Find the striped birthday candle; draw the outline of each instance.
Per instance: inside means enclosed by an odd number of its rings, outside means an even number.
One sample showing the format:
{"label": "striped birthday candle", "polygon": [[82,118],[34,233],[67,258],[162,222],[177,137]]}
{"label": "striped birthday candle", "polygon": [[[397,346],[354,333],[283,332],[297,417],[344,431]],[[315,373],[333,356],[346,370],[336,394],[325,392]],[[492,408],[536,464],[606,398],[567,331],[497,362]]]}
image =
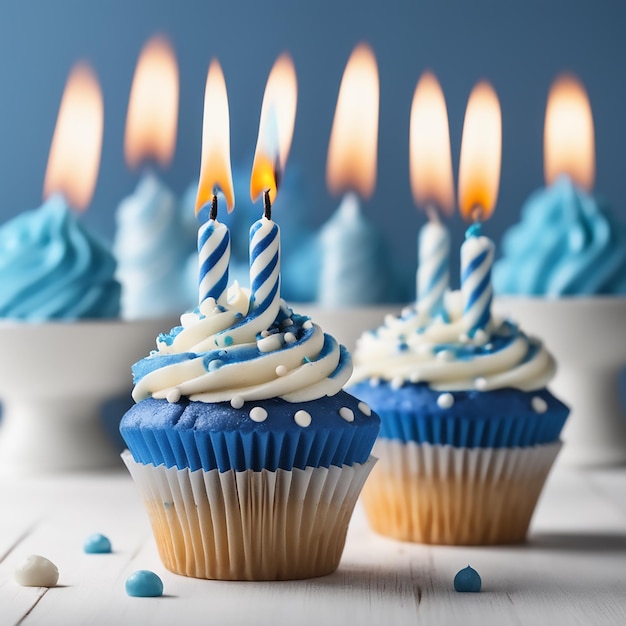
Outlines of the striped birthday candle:
{"label": "striped birthday candle", "polygon": [[436,220],[430,220],[420,229],[419,240],[419,252],[417,276],[417,283],[418,305],[420,310],[433,317],[444,313],[444,296],[449,286],[449,269],[450,237],[448,229],[440,222]]}
{"label": "striped birthday candle", "polygon": [[226,297],[227,290],[230,254],[230,233],[226,225],[217,221],[217,199],[214,195],[209,218],[198,230],[199,278],[199,304],[208,298],[213,298],[219,303],[223,303]]}
{"label": "striped birthday candle", "polygon": [[463,320],[468,336],[473,337],[477,331],[486,329],[491,317],[491,305],[493,297],[493,289],[491,281],[491,270],[493,262],[495,247],[490,239],[481,235],[481,223],[476,223],[468,228],[465,240],[461,247],[461,287],[463,302]]}

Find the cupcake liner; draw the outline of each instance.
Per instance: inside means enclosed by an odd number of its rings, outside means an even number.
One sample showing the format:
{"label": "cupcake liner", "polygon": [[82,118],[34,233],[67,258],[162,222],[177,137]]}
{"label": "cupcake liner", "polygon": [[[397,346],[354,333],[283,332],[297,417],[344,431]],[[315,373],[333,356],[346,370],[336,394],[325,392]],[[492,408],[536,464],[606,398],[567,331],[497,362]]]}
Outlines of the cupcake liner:
{"label": "cupcake liner", "polygon": [[375,444],[373,452],[380,460],[364,488],[362,498],[370,524],[377,532],[402,540],[431,544],[480,545],[518,543],[524,541],[535,506],[548,473],[561,447],[561,442],[523,448],[464,448],[380,439]]}
{"label": "cupcake liner", "polygon": [[[349,465],[366,462],[379,430],[378,418],[362,411],[360,401],[342,391],[334,396],[321,398],[311,403],[289,403],[278,398],[246,403],[239,409],[235,409],[228,403],[210,405],[200,402],[169,403],[165,400],[146,399],[132,407],[123,418],[120,430],[135,460],[140,463],[182,468],[225,471],[268,470]],[[313,418],[309,427],[301,427],[294,420],[294,414],[301,409],[307,410]],[[268,412],[268,420],[258,423],[249,418],[250,409],[259,405]],[[343,407],[347,407],[355,418],[350,423],[341,417],[339,411]]]}
{"label": "cupcake liner", "polygon": [[376,461],[372,456],[363,464],[274,471],[229,471],[225,472],[181,469],[137,463],[126,450],[122,457],[139,489],[148,513],[161,559],[168,569],[178,574],[200,578],[230,580],[283,580],[307,578],[329,574],[337,568],[343,549],[349,521],[364,483]]}

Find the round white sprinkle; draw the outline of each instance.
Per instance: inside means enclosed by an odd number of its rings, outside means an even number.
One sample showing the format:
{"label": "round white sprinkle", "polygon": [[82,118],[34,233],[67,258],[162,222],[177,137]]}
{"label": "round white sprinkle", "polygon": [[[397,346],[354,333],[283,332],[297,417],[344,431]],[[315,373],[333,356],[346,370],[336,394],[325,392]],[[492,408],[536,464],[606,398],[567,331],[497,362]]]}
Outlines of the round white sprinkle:
{"label": "round white sprinkle", "polygon": [[30,555],[19,564],[15,570],[14,575],[16,582],[22,586],[35,587],[53,587],[57,584],[59,577],[58,568],[49,560],[43,556],[35,555]]}
{"label": "round white sprinkle", "polygon": [[345,421],[349,422],[353,422],[354,420],[354,413],[350,408],[346,407],[343,407],[339,409],[339,414]]}
{"label": "round white sprinkle", "polygon": [[459,341],[462,343],[468,343],[470,340],[469,336],[465,333],[462,333],[459,337]]}
{"label": "round white sprinkle", "polygon": [[260,352],[271,352],[277,350],[281,348],[283,344],[283,336],[279,333],[275,333],[277,334],[272,334],[257,341],[257,346]]}
{"label": "round white sprinkle", "polygon": [[474,380],[475,387],[479,390],[485,389],[487,386],[487,381],[484,377],[479,377]]}
{"label": "round white sprinkle", "polygon": [[255,406],[250,410],[249,415],[250,419],[256,422],[262,422],[266,419],[268,415],[267,411],[263,407]]}
{"label": "round white sprinkle", "polygon": [[281,327],[284,328],[293,325],[293,321],[290,316],[281,322]]}
{"label": "round white sprinkle", "polygon": [[303,323],[302,327],[307,330],[311,329],[313,326],[313,324],[311,320],[307,320]]}
{"label": "round white sprinkle", "polygon": [[405,318],[410,316],[413,312],[415,310],[411,307],[407,307],[409,306],[405,307],[401,310],[401,317]]}
{"label": "round white sprinkle", "polygon": [[304,427],[308,427],[311,422],[311,415],[307,411],[303,410],[298,410],[294,416],[294,420],[299,426]]}
{"label": "round white sprinkle", "polygon": [[292,332],[288,332],[284,334],[284,339],[286,343],[293,343],[296,341],[296,337]]}
{"label": "round white sprinkle", "polygon": [[370,407],[369,406],[369,405],[364,402],[360,401],[358,405],[358,409],[366,416],[370,416],[372,412]]}
{"label": "round white sprinkle", "polygon": [[236,395],[232,398],[230,402],[232,408],[237,409],[239,409],[243,407],[244,403],[244,398],[241,396]]}
{"label": "round white sprinkle", "polygon": [[494,347],[492,343],[488,343],[484,345],[485,349],[490,351],[493,350],[493,346]]}
{"label": "round white sprinkle", "polygon": [[420,376],[419,372],[414,372],[410,374],[409,379],[411,383],[416,383],[420,382],[420,380],[421,376]]}
{"label": "round white sprinkle", "polygon": [[275,372],[277,376],[281,377],[287,374],[287,370],[286,366],[282,365],[278,365],[275,369]]}
{"label": "round white sprinkle", "polygon": [[210,361],[208,365],[208,369],[210,372],[215,371],[220,368],[223,364],[222,360],[217,359],[213,359],[215,360]]}
{"label": "round white sprinkle", "polygon": [[179,401],[181,396],[181,394],[180,389],[179,389],[175,387],[168,392],[166,398],[169,403],[175,403]]}
{"label": "round white sprinkle", "polygon": [[260,333],[263,338],[264,338],[268,337],[271,334],[269,330],[264,330]]}
{"label": "round white sprinkle", "polygon": [[404,379],[400,377],[395,377],[391,380],[390,385],[393,389],[397,389],[401,388],[404,384]]}
{"label": "round white sprinkle", "polygon": [[380,384],[380,379],[378,377],[374,377],[369,380],[371,388],[372,387],[378,387]]}
{"label": "round white sprinkle", "polygon": [[443,393],[437,397],[437,403],[438,406],[443,409],[447,409],[451,408],[454,404],[454,396],[450,393]]}
{"label": "round white sprinkle", "polygon": [[450,362],[454,360],[454,354],[449,350],[440,350],[442,351],[438,352],[436,356],[437,360],[438,360],[446,362]]}
{"label": "round white sprinkle", "polygon": [[534,396],[531,401],[531,405],[534,411],[538,413],[545,413],[548,408],[547,402],[542,398],[538,396]]}

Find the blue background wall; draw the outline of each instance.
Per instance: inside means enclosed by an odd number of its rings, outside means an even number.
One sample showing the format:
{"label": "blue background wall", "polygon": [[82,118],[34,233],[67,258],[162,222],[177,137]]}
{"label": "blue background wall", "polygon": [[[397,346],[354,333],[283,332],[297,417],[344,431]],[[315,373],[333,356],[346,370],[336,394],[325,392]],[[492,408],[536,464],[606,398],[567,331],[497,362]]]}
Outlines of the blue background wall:
{"label": "blue background wall", "polygon": [[[410,104],[416,83],[423,69],[431,68],[441,81],[448,102],[454,167],[456,173],[465,105],[473,84],[482,77],[490,80],[500,96],[503,113],[503,156],[500,198],[488,230],[497,240],[504,228],[517,220],[523,198],[542,183],[542,134],[547,91],[556,74],[568,69],[576,73],[587,86],[594,113],[597,151],[597,191],[608,197],[620,218],[626,220],[624,172],[626,133],[626,3],[552,0],[517,3],[480,0],[439,2],[384,0],[298,2],[285,0],[201,2],[152,0],[92,2],[5,0],[0,6],[0,221],[39,204],[49,146],[66,76],[78,58],[90,60],[100,77],[105,99],[105,134],[100,176],[93,203],[84,219],[108,237],[112,237],[114,208],[134,187],[137,175],[128,171],[123,160],[123,136],[128,95],[137,57],[144,42],[157,31],[169,35],[177,52],[181,73],[179,139],[173,165],[161,175],[175,191],[182,192],[199,171],[203,90],[209,61],[215,55],[222,61],[230,97],[233,162],[248,160],[255,144],[260,107],[266,78],[277,55],[285,49],[293,55],[299,79],[299,106],[290,164],[301,168],[314,210],[310,220],[317,225],[327,218],[337,204],[325,188],[325,159],[337,92],[345,64],[353,46],[362,40],[370,41],[378,58],[381,83],[381,107],[378,182],[375,195],[363,208],[378,223],[401,260],[414,264],[416,232],[425,218],[412,205],[408,173],[408,131]],[[463,229],[460,217],[452,221],[456,242],[460,244]]]}

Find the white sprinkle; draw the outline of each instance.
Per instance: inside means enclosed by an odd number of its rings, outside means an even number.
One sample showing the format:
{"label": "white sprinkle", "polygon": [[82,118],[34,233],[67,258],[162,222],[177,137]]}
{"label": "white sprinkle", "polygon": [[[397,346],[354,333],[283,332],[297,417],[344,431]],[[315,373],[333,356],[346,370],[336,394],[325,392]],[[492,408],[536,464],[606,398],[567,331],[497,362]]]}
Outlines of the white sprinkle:
{"label": "white sprinkle", "polygon": [[450,362],[454,360],[454,355],[452,351],[448,350],[443,350],[439,352],[438,352],[436,356],[437,360],[438,360],[446,362]]}
{"label": "white sprinkle", "polygon": [[214,359],[208,363],[208,371],[213,372],[211,371],[215,371],[218,369],[223,365],[222,361],[218,359]]}
{"label": "white sprinkle", "polygon": [[454,404],[454,396],[450,393],[443,393],[437,397],[437,403],[438,406],[443,409],[447,409],[451,408]]}
{"label": "white sprinkle", "polygon": [[417,347],[416,351],[419,355],[424,356],[428,356],[432,354],[432,348],[430,345],[426,344],[419,344]]}
{"label": "white sprinkle", "polygon": [[311,329],[313,326],[313,324],[311,320],[307,320],[303,323],[302,327],[307,330]]}
{"label": "white sprinkle", "polygon": [[414,372],[410,374],[409,379],[411,383],[416,383],[420,382],[421,378],[421,377],[419,372]]}
{"label": "white sprinkle", "polygon": [[268,414],[264,408],[259,406],[255,406],[250,410],[249,414],[249,418],[256,422],[263,422],[267,418]]}
{"label": "white sprinkle", "polygon": [[237,409],[239,409],[243,407],[244,403],[244,399],[242,396],[236,395],[231,399],[230,403],[232,408]]}
{"label": "white sprinkle", "polygon": [[354,420],[354,413],[350,408],[346,407],[343,407],[339,409],[339,414],[345,421],[349,422],[353,422]]}
{"label": "white sprinkle", "polygon": [[401,388],[404,384],[404,379],[401,377],[395,377],[391,380],[390,384],[391,388],[396,389],[397,389]]}
{"label": "white sprinkle", "polygon": [[39,555],[30,555],[20,563],[14,571],[14,575],[16,582],[20,585],[30,587],[53,587],[57,584],[59,576],[58,568],[51,561],[44,557]]}
{"label": "white sprinkle", "polygon": [[175,403],[179,401],[181,396],[181,394],[180,390],[176,387],[168,391],[166,398],[169,403]]}
{"label": "white sprinkle", "polygon": [[260,351],[265,353],[270,352],[277,350],[281,348],[283,344],[283,335],[279,333],[275,333],[267,336],[257,341],[257,346]]}
{"label": "white sprinkle", "polygon": [[408,307],[404,307],[401,311],[401,316],[402,318],[406,318],[410,316],[414,311],[415,310],[411,307],[407,306]]}
{"label": "white sprinkle", "polygon": [[304,428],[309,426],[311,422],[311,415],[307,411],[303,410],[298,410],[294,416],[294,421],[300,426]]}
{"label": "white sprinkle", "polygon": [[281,327],[284,328],[293,325],[293,321],[290,316],[281,322]]}
{"label": "white sprinkle", "polygon": [[287,370],[286,366],[282,365],[278,365],[275,369],[275,372],[277,376],[281,377],[287,374]]}
{"label": "white sprinkle", "polygon": [[542,398],[538,396],[534,396],[531,401],[531,405],[534,411],[538,413],[545,413],[548,408],[547,402]]}
{"label": "white sprinkle", "polygon": [[494,347],[492,343],[488,343],[484,346],[485,348],[485,349],[489,351],[493,350]]}
{"label": "white sprinkle", "polygon": [[372,377],[369,382],[371,387],[378,387],[380,384],[380,378],[376,377]]}
{"label": "white sprinkle", "polygon": [[387,314],[384,318],[384,325],[389,326],[393,325],[396,319],[397,319],[395,315],[391,314]]}
{"label": "white sprinkle", "polygon": [[476,389],[481,390],[486,388],[487,386],[487,380],[483,377],[479,377],[474,380],[474,382]]}
{"label": "white sprinkle", "polygon": [[293,343],[296,341],[296,337],[293,332],[288,332],[284,334],[284,339],[286,343]]}
{"label": "white sprinkle", "polygon": [[459,341],[462,343],[468,343],[470,340],[469,336],[465,333],[462,333],[459,337]]}
{"label": "white sprinkle", "polygon": [[484,330],[480,329],[478,329],[475,333],[473,339],[475,344],[479,345],[483,345],[489,340],[489,336],[488,335]]}
{"label": "white sprinkle", "polygon": [[372,412],[370,407],[369,406],[369,405],[364,402],[360,401],[358,405],[358,409],[366,416],[370,416]]}

